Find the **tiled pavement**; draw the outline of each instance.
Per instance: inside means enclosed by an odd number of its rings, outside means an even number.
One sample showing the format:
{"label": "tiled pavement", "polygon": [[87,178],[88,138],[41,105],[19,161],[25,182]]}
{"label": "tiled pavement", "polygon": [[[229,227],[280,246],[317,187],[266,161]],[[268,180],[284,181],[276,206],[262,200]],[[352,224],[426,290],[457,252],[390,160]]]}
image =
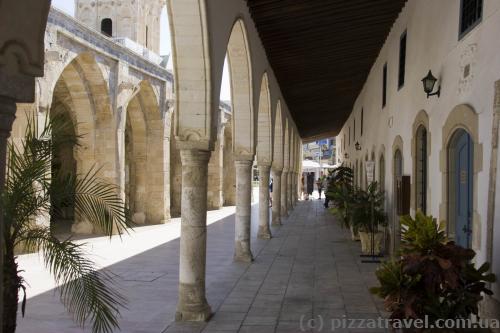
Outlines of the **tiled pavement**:
{"label": "tiled pavement", "polygon": [[[367,288],[375,284],[374,264],[362,264],[359,257],[360,245],[350,240],[347,232],[342,230],[318,200],[299,202],[291,216],[284,221],[283,226],[273,229],[273,239],[266,241],[256,240],[257,219],[252,220],[254,262],[250,265],[232,262],[234,233],[234,214],[208,226],[207,291],[207,298],[215,314],[208,323],[177,323],[173,321],[177,299],[179,240],[175,239],[112,265],[108,269],[119,275],[119,284],[129,300],[128,310],[122,311],[121,331],[142,333],[151,332],[240,332],[257,333],[280,332],[332,332],[332,318],[377,318],[382,315],[381,302],[370,295]],[[50,291],[29,299],[26,319],[20,319],[18,332],[35,333],[63,333],[83,332],[72,321],[59,302],[58,294]],[[379,332],[384,330],[353,329],[349,330],[335,329],[335,332]],[[254,205],[252,214],[258,217],[258,206]]]}

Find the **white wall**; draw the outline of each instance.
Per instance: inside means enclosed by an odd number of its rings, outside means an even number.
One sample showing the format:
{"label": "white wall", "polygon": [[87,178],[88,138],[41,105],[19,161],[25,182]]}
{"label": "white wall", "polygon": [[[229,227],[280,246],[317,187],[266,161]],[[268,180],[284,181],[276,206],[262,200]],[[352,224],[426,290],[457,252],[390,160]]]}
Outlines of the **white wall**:
{"label": "white wall", "polygon": [[[348,126],[353,132],[353,119],[356,118],[356,138],[346,150],[351,157],[345,161],[353,163],[375,149],[377,160],[379,150],[385,145],[386,172],[385,176],[389,202],[392,195],[392,146],[396,136],[400,135],[403,140],[404,174],[413,176],[413,163],[411,153],[412,127],[415,117],[420,110],[425,110],[429,116],[429,129],[431,144],[427,200],[429,213],[436,217],[440,216],[442,197],[442,175],[439,168],[442,145],[442,128],[449,114],[456,105],[469,104],[479,116],[479,142],[483,149],[482,170],[478,174],[477,208],[481,224],[481,240],[477,258],[480,263],[486,258],[486,224],[494,90],[494,82],[500,79],[499,35],[500,29],[500,0],[484,0],[483,21],[459,41],[459,22],[460,0],[410,0],[395,23],[353,107],[353,111],[339,135],[342,141],[345,133],[348,142]],[[398,91],[399,42],[401,34],[407,29],[407,47],[405,85]],[[442,97],[432,96],[427,99],[422,87],[421,79],[426,75],[429,69],[440,79]],[[382,109],[382,67],[387,61],[388,67],[387,105]],[[500,242],[499,202],[500,186],[497,181],[496,243]],[[496,274],[500,274],[500,246],[496,245],[494,258]],[[360,139],[360,109],[364,107],[364,135]],[[356,152],[353,145],[358,140],[362,147],[362,152]],[[470,75],[464,79],[464,67],[470,64]]]}

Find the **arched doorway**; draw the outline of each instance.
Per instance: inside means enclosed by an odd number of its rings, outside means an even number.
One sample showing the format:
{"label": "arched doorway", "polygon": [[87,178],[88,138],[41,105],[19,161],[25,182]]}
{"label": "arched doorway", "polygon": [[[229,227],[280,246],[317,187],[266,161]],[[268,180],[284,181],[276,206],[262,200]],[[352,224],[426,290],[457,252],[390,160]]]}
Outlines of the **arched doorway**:
{"label": "arched doorway", "polygon": [[[50,112],[50,119],[52,123],[53,129],[57,129],[57,133],[51,133],[57,135],[61,138],[53,138],[60,143],[53,146],[51,164],[51,179],[65,179],[68,177],[74,177],[77,173],[77,162],[75,156],[76,140],[76,136],[73,119],[72,119],[69,107],[60,100],[60,90],[54,97]],[[71,234],[71,229],[75,221],[75,204],[74,199],[69,199],[62,202],[56,202],[51,199],[50,214],[50,228],[53,235],[64,235]]]}
{"label": "arched doorway", "polygon": [[400,227],[398,207],[399,207],[401,200],[402,181],[403,171],[403,159],[401,150],[399,148],[394,151],[393,170],[393,217],[391,225],[391,253],[394,254],[398,251],[400,242]]}
{"label": "arched doorway", "polygon": [[448,206],[448,232],[452,238],[454,238],[457,244],[467,248],[472,247],[472,225],[473,203],[473,143],[470,134],[463,129],[458,129],[453,134],[448,146],[448,193],[449,197]]}

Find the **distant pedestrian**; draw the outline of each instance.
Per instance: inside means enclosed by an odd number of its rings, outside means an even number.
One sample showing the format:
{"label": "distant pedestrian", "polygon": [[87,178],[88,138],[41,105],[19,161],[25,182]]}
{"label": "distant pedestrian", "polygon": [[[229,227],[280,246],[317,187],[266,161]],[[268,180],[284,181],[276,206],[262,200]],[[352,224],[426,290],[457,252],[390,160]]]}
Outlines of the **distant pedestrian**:
{"label": "distant pedestrian", "polygon": [[319,196],[320,201],[321,199],[321,198],[323,187],[323,182],[321,178],[318,178],[317,182],[316,180],[316,185],[318,190]]}
{"label": "distant pedestrian", "polygon": [[272,195],[273,191],[273,178],[271,178],[269,186],[270,198],[269,197],[270,207],[272,207],[273,203]]}

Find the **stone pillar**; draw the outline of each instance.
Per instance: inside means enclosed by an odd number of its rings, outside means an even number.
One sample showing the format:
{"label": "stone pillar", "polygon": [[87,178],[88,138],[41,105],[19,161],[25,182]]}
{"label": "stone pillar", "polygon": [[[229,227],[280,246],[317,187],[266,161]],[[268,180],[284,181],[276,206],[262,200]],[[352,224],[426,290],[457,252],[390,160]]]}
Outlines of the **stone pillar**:
{"label": "stone pillar", "polygon": [[292,199],[293,185],[292,181],[293,179],[293,173],[294,172],[290,171],[288,173],[288,190],[287,201],[288,211],[290,212],[293,208],[293,197]]}
{"label": "stone pillar", "polygon": [[253,162],[250,160],[235,160],[236,176],[236,203],[235,226],[235,246],[234,261],[252,262],[253,258],[250,245],[251,227],[251,202],[252,180],[251,176],[252,172],[252,166]]}
{"label": "stone pillar", "polygon": [[176,315],[176,321],[206,321],[211,315],[211,309],[206,300],[205,291],[206,249],[206,236],[207,232],[206,217],[208,163],[210,156],[210,151],[190,150],[181,150],[182,174],[181,232],[180,245],[179,290],[179,298]]}
{"label": "stone pillar", "polygon": [[263,239],[271,239],[270,222],[269,206],[270,200],[269,202],[270,195],[269,191],[270,177],[270,165],[259,165],[259,176],[260,174],[259,183],[259,223],[258,238]]}
{"label": "stone pillar", "polygon": [[289,191],[288,184],[288,171],[283,170],[281,177],[281,217],[287,217],[288,215],[288,189]]}
{"label": "stone pillar", "polygon": [[215,150],[212,152],[208,167],[208,182],[207,205],[207,210],[217,210],[223,207],[223,202],[223,149],[219,140],[215,145]]}
{"label": "stone pillar", "polygon": [[[15,119],[16,107],[16,102],[12,99],[0,96],[0,192],[3,191],[5,183],[7,142],[11,132],[13,123]],[[3,209],[0,203],[0,268],[3,268],[3,259],[4,255],[3,250],[4,249],[3,242],[4,238],[3,231]],[[0,269],[0,287],[0,295],[3,295],[3,269]],[[3,297],[0,297],[0,319],[3,319]],[[4,322],[0,320],[1,324]]]}
{"label": "stone pillar", "polygon": [[272,225],[277,226],[281,225],[281,180],[282,172],[281,170],[277,170],[273,168],[272,170],[273,182],[273,190],[272,197],[273,195],[272,218]]}

